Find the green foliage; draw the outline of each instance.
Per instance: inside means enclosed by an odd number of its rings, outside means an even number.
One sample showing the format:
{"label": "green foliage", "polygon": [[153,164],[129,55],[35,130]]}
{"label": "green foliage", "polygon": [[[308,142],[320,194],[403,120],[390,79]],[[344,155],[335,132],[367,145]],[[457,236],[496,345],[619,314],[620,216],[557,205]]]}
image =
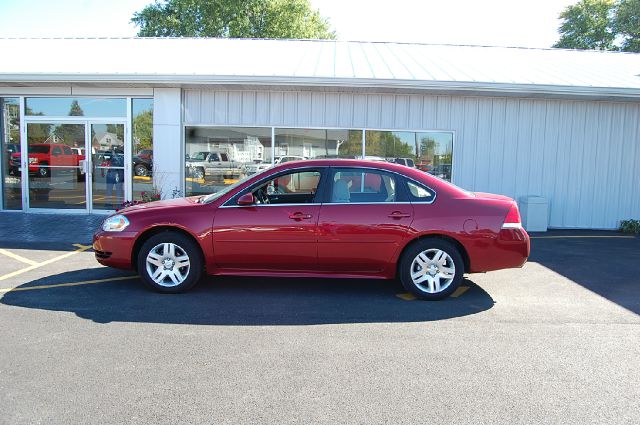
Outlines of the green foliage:
{"label": "green foliage", "polygon": [[640,234],[640,220],[630,219],[628,220],[623,220],[621,221],[620,230],[621,231],[625,233],[629,233]]}
{"label": "green foliage", "polygon": [[156,0],[154,3],[135,13],[131,21],[140,28],[137,36],[146,37],[216,37],[239,38],[286,38],[335,39],[335,33],[329,27],[327,20],[311,7],[309,0],[220,0],[216,1],[206,0]]}
{"label": "green foliage", "polygon": [[68,114],[70,116],[84,116],[84,112],[80,106],[77,100],[73,100],[71,106],[70,105],[70,110]]}
{"label": "green foliage", "polygon": [[615,50],[614,42],[615,36],[612,27],[612,16],[615,8],[615,4],[613,0],[582,0],[574,5],[569,6],[559,15],[562,21],[559,31],[561,38],[553,47],[561,48],[588,49]]}
{"label": "green foliage", "polygon": [[640,0],[582,0],[577,3],[566,8],[560,15],[562,22],[559,29],[560,39],[553,47],[561,48],[584,49],[617,50],[632,52],[640,52]]}
{"label": "green foliage", "polygon": [[153,111],[150,109],[136,115],[133,120],[133,140],[136,151],[139,151],[143,149],[152,149],[153,141]]}
{"label": "green foliage", "polygon": [[621,50],[625,51],[634,52],[640,52],[640,0],[622,0],[617,6],[615,13],[615,18],[613,23],[614,31],[622,40]]}

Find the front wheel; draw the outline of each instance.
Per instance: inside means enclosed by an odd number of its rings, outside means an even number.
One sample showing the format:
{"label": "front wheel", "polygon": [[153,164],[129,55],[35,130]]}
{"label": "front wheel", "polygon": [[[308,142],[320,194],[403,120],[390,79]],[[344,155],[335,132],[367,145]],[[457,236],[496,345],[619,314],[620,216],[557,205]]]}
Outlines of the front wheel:
{"label": "front wheel", "polygon": [[437,239],[423,239],[413,244],[406,250],[401,259],[399,273],[400,279],[405,289],[417,297],[426,300],[441,300],[452,294],[461,284],[464,272],[464,265],[461,254],[453,244],[445,240]]}
{"label": "front wheel", "polygon": [[165,232],[153,236],[145,242],[139,252],[137,261],[138,271],[143,281],[154,290],[164,293],[177,293],[184,292],[192,288],[199,280],[202,272],[203,262],[200,250],[196,243],[186,236],[175,232]]}

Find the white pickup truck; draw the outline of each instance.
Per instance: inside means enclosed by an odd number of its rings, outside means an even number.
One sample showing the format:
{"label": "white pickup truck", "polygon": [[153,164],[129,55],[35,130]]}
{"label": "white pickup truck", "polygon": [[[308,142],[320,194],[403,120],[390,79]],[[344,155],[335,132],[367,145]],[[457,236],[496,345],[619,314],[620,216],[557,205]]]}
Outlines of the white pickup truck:
{"label": "white pickup truck", "polygon": [[240,178],[242,172],[240,166],[241,164],[229,160],[228,153],[220,151],[203,151],[194,153],[186,161],[187,170],[191,177],[198,179],[202,179],[208,176],[219,178],[230,179]]}

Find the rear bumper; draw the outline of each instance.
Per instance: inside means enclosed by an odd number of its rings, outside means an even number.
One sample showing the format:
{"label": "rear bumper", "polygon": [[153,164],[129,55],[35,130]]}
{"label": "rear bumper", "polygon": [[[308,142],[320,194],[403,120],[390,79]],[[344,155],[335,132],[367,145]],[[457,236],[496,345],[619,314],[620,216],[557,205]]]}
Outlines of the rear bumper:
{"label": "rear bumper", "polygon": [[111,267],[125,269],[133,269],[132,258],[132,253],[135,242],[137,236],[137,232],[109,232],[97,231],[93,237],[93,246],[96,260],[101,264]]}
{"label": "rear bumper", "polygon": [[472,257],[471,272],[485,272],[510,268],[520,268],[526,263],[530,253],[530,238],[526,231],[522,228],[509,228],[507,229],[501,229],[493,243],[477,256],[474,262]]}

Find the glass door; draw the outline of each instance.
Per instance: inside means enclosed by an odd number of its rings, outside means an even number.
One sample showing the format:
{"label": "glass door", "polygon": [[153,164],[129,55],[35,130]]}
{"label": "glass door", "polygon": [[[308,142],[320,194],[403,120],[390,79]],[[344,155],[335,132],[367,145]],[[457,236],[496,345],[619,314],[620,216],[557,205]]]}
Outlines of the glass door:
{"label": "glass door", "polygon": [[49,122],[29,122],[27,126],[27,160],[21,162],[21,169],[23,178],[27,178],[27,197],[29,209],[66,209],[87,210],[87,203],[86,174],[83,166],[85,143],[85,123]]}
{"label": "glass door", "polygon": [[89,123],[89,142],[90,146],[87,150],[90,161],[87,168],[91,170],[91,181],[90,194],[92,210],[115,210],[121,208],[125,200],[125,152],[125,126],[121,123]]}

